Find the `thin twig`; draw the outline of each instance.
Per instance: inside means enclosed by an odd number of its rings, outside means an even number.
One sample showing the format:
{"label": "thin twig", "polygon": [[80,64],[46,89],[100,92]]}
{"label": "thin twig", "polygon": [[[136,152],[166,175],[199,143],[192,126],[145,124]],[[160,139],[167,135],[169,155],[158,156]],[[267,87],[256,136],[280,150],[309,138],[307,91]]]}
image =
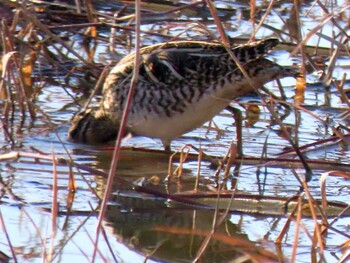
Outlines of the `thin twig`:
{"label": "thin twig", "polygon": [[102,202],[97,224],[95,241],[93,254],[92,258],[92,262],[96,261],[95,260],[99,237],[102,225],[102,221],[104,217],[106,211],[107,205],[112,188],[114,179],[119,157],[121,150],[121,144],[123,137],[127,119],[129,111],[133,97],[134,91],[136,87],[138,79],[140,61],[140,17],[141,1],[137,0],[135,2],[135,7],[136,21],[135,25],[136,29],[135,42],[135,53],[134,70],[128,95],[126,103],[120,125],[118,135],[115,146],[115,149],[113,153],[111,165],[109,172],[108,179],[104,195]]}

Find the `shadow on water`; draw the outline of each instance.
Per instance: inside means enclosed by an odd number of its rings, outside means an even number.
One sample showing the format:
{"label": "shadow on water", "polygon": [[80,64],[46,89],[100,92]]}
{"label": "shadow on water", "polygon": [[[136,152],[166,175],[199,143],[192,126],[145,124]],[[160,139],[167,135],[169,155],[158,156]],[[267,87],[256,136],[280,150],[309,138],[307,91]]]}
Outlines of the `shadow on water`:
{"label": "shadow on water", "polygon": [[[105,219],[106,225],[116,237],[121,242],[128,245],[132,249],[141,253],[152,259],[168,262],[191,262],[195,259],[198,252],[213,228],[213,220],[214,212],[210,211],[201,211],[189,209],[173,209],[164,207],[131,209],[131,211],[122,211],[115,206],[110,205]],[[226,219],[217,229],[214,236],[210,240],[204,251],[201,262],[222,262],[228,260],[234,260],[239,258],[256,247],[251,243],[248,242],[248,238],[244,233],[240,233],[239,226]],[[220,217],[221,213],[216,216]]]}

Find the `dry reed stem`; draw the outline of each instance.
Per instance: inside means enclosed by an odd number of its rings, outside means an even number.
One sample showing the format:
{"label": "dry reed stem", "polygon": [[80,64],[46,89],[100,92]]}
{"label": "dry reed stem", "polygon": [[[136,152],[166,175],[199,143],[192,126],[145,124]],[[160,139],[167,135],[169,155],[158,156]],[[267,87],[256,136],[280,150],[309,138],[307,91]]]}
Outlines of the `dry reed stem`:
{"label": "dry reed stem", "polygon": [[292,246],[291,261],[292,262],[296,262],[297,250],[299,243],[299,239],[300,227],[302,216],[302,196],[299,196],[298,199],[297,205],[297,209],[296,213],[297,215],[295,223],[296,223],[294,234],[294,238]]}
{"label": "dry reed stem", "polygon": [[314,199],[313,198],[311,194],[308,186],[307,183],[303,182],[303,186],[307,197],[308,197],[309,206],[312,218],[314,222],[314,236],[315,238],[311,241],[313,242],[312,247],[316,247],[318,243],[320,257],[324,260],[324,241],[322,238],[320,226],[318,223],[317,218],[316,212],[314,207],[315,207]]}
{"label": "dry reed stem", "polygon": [[39,29],[48,36],[58,43],[72,54],[77,58],[83,63],[87,65],[91,64],[86,60],[78,53],[71,47],[66,44],[60,37],[50,31],[43,23],[39,21],[35,15],[23,5],[21,5],[20,9],[23,16],[29,21],[37,28]]}
{"label": "dry reed stem", "polygon": [[286,222],[275,240],[275,243],[280,246],[285,235],[288,231],[291,221],[292,223],[293,216],[294,218],[296,211],[297,213],[298,206],[295,206],[288,217]]}
{"label": "dry reed stem", "polygon": [[[318,24],[305,35],[301,41],[297,46],[291,53],[291,56],[296,55],[299,50],[299,49],[307,43],[314,35],[318,34],[318,36],[323,36],[318,33],[329,21],[332,21],[334,24],[334,15],[327,11],[325,15],[319,20],[321,20]],[[325,38],[325,40],[328,40],[337,46],[340,46],[347,50],[343,43],[340,42],[330,38]],[[347,34],[342,34],[346,37],[348,37]],[[335,24],[337,27],[340,26],[336,23]],[[346,7],[349,8],[350,6],[350,5]],[[318,3],[320,2],[318,1],[317,1]]]}
{"label": "dry reed stem", "polygon": [[0,208],[0,226],[2,230],[2,231],[5,236],[7,243],[10,248],[11,253],[13,261],[16,263],[18,262],[17,259],[16,254],[12,245],[9,234],[8,234],[6,226],[4,221],[3,218],[2,213]]}
{"label": "dry reed stem", "polygon": [[[348,35],[347,33],[344,29],[343,26],[339,25],[337,21],[335,19],[333,15],[332,16],[332,23],[340,30],[343,35],[343,36],[347,36],[348,39]],[[330,14],[331,14],[326,7],[320,0],[316,0],[317,3],[327,15]],[[349,8],[350,8],[350,5],[346,5],[345,7],[341,9],[338,13],[339,14],[343,12]]]}
{"label": "dry reed stem", "polygon": [[[74,194],[77,188],[75,174],[72,170],[72,164],[71,161],[68,165],[68,170],[69,168],[68,175],[69,173],[68,182],[68,189],[70,194],[72,194],[73,198],[71,198],[72,202],[74,199]],[[68,198],[67,201],[68,203]]]}
{"label": "dry reed stem", "polygon": [[[220,215],[219,210],[220,212],[220,204],[219,206],[220,201],[220,197],[221,189],[224,187],[219,187],[217,193],[216,204],[215,211],[212,224],[212,228],[210,232],[205,238],[201,245],[200,249],[198,251],[195,259],[194,262],[198,262],[202,256],[209,243],[209,242],[215,235],[216,230],[224,221],[227,217],[230,211],[231,206],[233,202],[234,196],[235,198],[236,188],[231,190],[231,197],[229,202],[224,212]],[[230,159],[229,157],[228,161],[228,163]],[[237,155],[232,155],[235,156]],[[223,182],[222,185],[224,184]]]}
{"label": "dry reed stem", "polygon": [[180,153],[179,160],[179,164],[178,166],[173,173],[174,175],[175,173],[177,177],[181,177],[182,176],[183,166],[184,162],[186,161],[190,151],[191,147],[187,145],[186,145],[182,147],[181,148],[179,152]]}
{"label": "dry reed stem", "polygon": [[203,152],[201,149],[199,152],[197,165],[197,169],[196,180],[194,190],[197,191],[198,191],[199,185],[200,174],[201,170],[201,165],[203,156]]}
{"label": "dry reed stem", "polygon": [[[235,156],[236,157],[242,157],[243,155],[243,130],[242,126],[243,121],[242,112],[238,109],[229,105],[225,109],[229,111],[229,112],[233,114],[233,117],[235,121],[236,127],[236,141],[237,145],[235,151],[236,151]],[[230,148],[232,146],[231,144]]]}
{"label": "dry reed stem", "polygon": [[114,179],[118,161],[119,159],[121,144],[124,135],[124,131],[129,111],[133,97],[134,91],[136,87],[138,79],[138,71],[140,64],[140,28],[141,19],[140,15],[141,9],[141,0],[135,0],[135,14],[136,18],[135,25],[135,29],[136,33],[135,38],[135,53],[134,70],[129,91],[126,102],[121,121],[113,155],[110,170],[108,175],[108,179],[104,195],[102,202],[97,224],[96,231],[96,235],[94,245],[94,249],[92,258],[92,262],[96,261],[95,260],[99,237],[102,225],[102,221],[104,217],[106,210]]}
{"label": "dry reed stem", "polygon": [[58,183],[57,174],[57,165],[55,155],[53,149],[52,150],[52,154],[53,174],[52,194],[52,198],[51,219],[51,239],[50,237],[51,243],[50,248],[47,256],[46,259],[48,262],[52,262],[55,246],[55,241],[57,229],[57,225],[58,205],[58,188],[57,181]]}
{"label": "dry reed stem", "polygon": [[337,89],[341,97],[343,103],[345,103],[348,107],[350,111],[350,103],[349,99],[346,94],[344,90],[344,85],[346,81],[346,77],[347,75],[348,74],[344,73],[342,79],[340,83],[339,83],[333,79],[332,82]]}
{"label": "dry reed stem", "polygon": [[344,263],[349,261],[350,259],[350,250],[349,247],[339,260],[338,263]]}
{"label": "dry reed stem", "polygon": [[[65,144],[55,128],[49,117],[40,108],[36,107],[36,111],[41,113],[46,120],[47,120],[49,125],[52,129],[63,148],[68,157],[68,161],[67,159],[59,158],[54,160],[58,163],[63,163],[68,165],[69,169],[69,177],[68,188],[70,192],[74,192],[76,189],[76,181],[75,174],[72,170],[72,166],[74,166],[77,170],[81,177],[87,185],[91,191],[96,197],[96,198],[100,199],[99,195],[97,194],[95,189],[91,186],[91,184],[79,170],[80,165],[74,162]],[[31,147],[34,151],[38,152],[40,155],[39,159],[46,155],[42,152],[38,150],[33,147]],[[19,152],[20,155],[25,156],[30,157],[30,153],[29,156],[22,152]]]}
{"label": "dry reed stem", "polygon": [[[11,88],[14,89],[17,94],[17,104],[19,108],[21,113],[22,121],[23,122],[26,115],[24,110],[27,108],[29,112],[32,121],[35,117],[35,113],[32,107],[33,107],[29,97],[26,95],[31,93],[26,91],[26,87],[24,77],[21,68],[19,60],[19,52],[15,51],[14,38],[6,24],[2,20],[1,27],[2,35],[4,46],[3,45],[5,54],[2,61],[3,66],[2,77],[2,81],[4,80],[6,75],[8,76],[7,89],[4,88],[4,82],[0,83],[2,85],[1,89],[7,97],[6,98],[8,102],[11,102],[13,109],[16,101],[12,96]],[[13,87],[9,84],[13,84]]]}
{"label": "dry reed stem", "polygon": [[[230,150],[231,150],[231,148],[227,149]],[[201,155],[201,151],[200,154],[198,155]],[[200,170],[200,169],[201,168],[197,169]],[[199,160],[198,161],[200,164]],[[265,12],[265,14],[266,14],[266,13]],[[92,24],[92,26],[93,26],[93,25]]]}
{"label": "dry reed stem", "polygon": [[[327,71],[324,77],[324,81],[326,86],[329,86],[333,80],[333,78],[332,77],[336,62],[337,62],[340,52],[340,47],[338,46],[336,46],[334,51],[331,56],[330,60],[328,64]],[[343,37],[343,41],[341,42],[347,43],[349,38],[347,37]]]}
{"label": "dry reed stem", "polygon": [[[185,144],[169,156],[168,173],[166,179],[170,179],[172,175],[182,176],[182,169],[183,163],[187,161],[188,159],[191,160],[195,160],[196,158],[197,162],[201,162],[205,157],[205,161],[209,161],[211,164],[215,165],[217,164],[216,159],[216,157],[213,158],[213,157],[207,154],[199,148],[191,144]],[[172,168],[174,162],[174,158],[178,155],[179,155],[179,165],[175,170],[173,173]],[[191,148],[192,149],[200,154],[193,156],[190,152]],[[198,174],[201,171],[197,170]],[[186,150],[186,152],[183,151]]]}
{"label": "dry reed stem", "polygon": [[[268,7],[265,12],[258,25],[255,28],[255,19],[253,19],[254,14],[251,13],[251,17],[253,26],[252,34],[250,40],[250,41],[254,41],[255,40],[255,36],[258,31],[264,23],[268,16],[271,12],[275,1],[273,0],[271,2],[270,0]],[[255,3],[255,0],[254,1]],[[254,6],[255,8],[255,5]]]}
{"label": "dry reed stem", "polygon": [[224,172],[223,179],[224,181],[228,179],[229,178],[230,170],[236,159],[237,153],[237,147],[232,143],[231,143],[228,149],[229,154],[229,158],[228,156]]}
{"label": "dry reed stem", "polygon": [[[263,248],[259,248],[253,243],[244,239],[237,237],[229,237],[226,235],[219,233],[212,234],[213,239],[214,239],[229,245],[234,249],[238,251],[247,255],[252,262],[277,262],[277,258],[275,254]],[[202,237],[206,237],[212,233],[209,231],[197,230],[194,232],[190,229],[179,228],[175,227],[170,227],[156,226],[152,229],[159,232],[164,232],[179,235],[179,234],[184,235],[193,235]],[[196,262],[197,258],[191,262]]]}
{"label": "dry reed stem", "polygon": [[103,85],[106,78],[109,72],[109,66],[105,66],[101,73],[95,86],[88,99],[85,103],[81,111],[85,111],[88,107],[92,100],[96,95],[99,90],[100,90]]}
{"label": "dry reed stem", "polygon": [[[223,187],[225,181],[228,177],[228,176],[231,166],[237,155],[237,147],[236,147],[232,144],[231,144],[228,151],[227,150],[226,158],[227,156],[227,161],[224,174],[224,179],[221,187],[218,188],[217,195],[215,211],[214,217],[213,218],[212,229],[208,235],[205,238],[201,245],[193,262],[198,262],[203,255],[206,249],[218,226],[219,226],[223,223],[229,212],[235,193],[234,189],[232,192],[232,195],[229,203],[224,213],[218,219],[219,212],[220,192]],[[242,155],[242,153],[240,150],[240,154]],[[238,115],[241,117],[240,113]],[[223,163],[222,161],[221,164]]]}
{"label": "dry reed stem", "polygon": [[[38,153],[30,153],[21,151],[17,152],[13,151],[13,152],[6,153],[4,154],[0,154],[0,162],[3,161],[10,161],[17,160],[20,158],[32,158],[36,160],[40,160],[41,159],[51,161],[53,160],[52,157],[40,152]],[[68,154],[69,158],[68,160],[63,158],[58,158],[54,160],[58,164],[63,164],[68,165],[69,169],[69,173],[72,173],[71,168],[73,165],[78,171],[80,170],[84,170],[92,174],[99,175],[106,177],[106,174],[101,171],[74,162],[70,156],[69,154]],[[91,191],[96,197],[96,198],[100,199],[99,195],[98,195],[84,175],[80,173],[80,175]],[[70,181],[70,182],[67,189],[74,190],[76,187],[74,172],[72,176],[71,175],[69,176],[73,178],[68,180]],[[38,152],[35,148],[34,150]],[[68,152],[66,148],[66,152],[69,153]],[[72,185],[71,187],[69,186]]]}
{"label": "dry reed stem", "polygon": [[[85,219],[82,221],[79,220],[80,223],[70,235],[65,238],[65,240],[61,241],[59,246],[56,247],[56,252],[53,256],[52,261],[53,261],[57,258],[55,257],[59,257],[62,252],[62,251],[70,241],[74,243],[75,244],[73,237],[78,233],[82,233],[80,232],[83,227],[91,218],[91,216],[95,216],[96,212],[95,210],[91,212],[89,216],[88,214]],[[77,243],[76,246],[85,257],[87,260],[88,261],[89,261],[89,257],[84,250],[80,249],[79,245]],[[90,235],[88,230],[85,229],[85,231],[88,236]],[[91,244],[93,244],[93,241],[91,237],[90,238]]]}
{"label": "dry reed stem", "polygon": [[331,175],[343,177],[345,179],[350,179],[350,173],[346,173],[338,171],[329,171],[322,174],[320,180],[320,188],[322,205],[324,217],[322,219],[322,224],[327,227],[322,232],[323,235],[326,230],[326,229],[330,227],[337,219],[349,209],[350,209],[350,205],[346,208],[336,217],[329,223],[327,220],[327,212],[328,204],[326,190],[326,181],[327,177]]}
{"label": "dry reed stem", "polygon": [[325,228],[324,230],[323,228],[322,235],[323,235],[325,231],[331,230],[349,239],[350,239],[350,235],[341,231],[338,230],[333,227],[333,224],[337,221],[344,215],[346,215],[347,212],[350,211],[350,205],[347,206],[347,207],[343,209],[340,213],[329,222],[328,223],[323,221],[322,223]]}
{"label": "dry reed stem", "polygon": [[230,155],[230,148],[227,148],[227,150],[224,156],[222,158],[221,156],[221,161],[218,162],[218,166],[216,170],[213,175],[216,180],[218,181],[220,173],[221,173],[222,169],[224,169],[224,165],[227,161]]}
{"label": "dry reed stem", "polygon": [[224,220],[227,216],[230,208],[231,207],[231,203],[233,199],[235,191],[232,191],[232,196],[231,201],[227,207],[226,212],[222,214],[219,219],[219,213],[220,191],[221,187],[220,187],[217,192],[216,204],[215,208],[215,212],[213,217],[212,228],[208,234],[206,236],[197,252],[196,256],[193,262],[199,262],[200,258],[204,255],[205,250],[208,246],[210,241],[215,233],[217,228],[222,224]]}
{"label": "dry reed stem", "polygon": [[[212,0],[207,0],[207,3],[219,32],[222,41],[228,52],[248,82],[260,96],[264,100],[255,84],[252,81],[249,76],[233,53],[229,47],[230,46],[223,28],[214,6],[211,1]],[[270,105],[266,102],[266,106],[272,116],[286,136],[288,141],[295,150],[303,165],[305,170],[306,180],[307,182],[311,180],[312,176],[312,171],[301,151],[299,149],[296,142],[293,141],[293,140],[287,131],[283,123],[278,116],[278,115]]]}
{"label": "dry reed stem", "polygon": [[114,262],[118,262],[120,260],[118,260],[116,255],[114,251],[114,247],[112,247],[111,243],[109,241],[108,236],[106,232],[105,228],[102,228],[102,234],[104,238],[106,244],[109,250],[109,251],[113,258]]}

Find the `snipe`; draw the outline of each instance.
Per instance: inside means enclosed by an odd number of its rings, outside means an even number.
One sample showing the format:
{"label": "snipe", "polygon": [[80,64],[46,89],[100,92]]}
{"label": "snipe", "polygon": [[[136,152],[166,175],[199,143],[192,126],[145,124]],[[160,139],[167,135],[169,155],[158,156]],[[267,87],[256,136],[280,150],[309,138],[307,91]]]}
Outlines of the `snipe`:
{"label": "snipe", "polygon": [[[146,47],[141,49],[142,61],[139,71],[139,78],[132,102],[127,123],[127,130],[133,134],[160,139],[166,149],[170,150],[170,144],[172,140],[198,127],[218,114],[234,99],[254,90],[230,56],[223,45],[210,43],[186,41],[187,42],[173,42]],[[127,96],[133,71],[135,53],[132,53],[120,61],[112,70],[106,80],[103,90],[103,97],[98,110],[89,109],[81,112],[74,116],[69,132],[69,138],[74,141],[86,143],[100,143],[115,139]],[[278,40],[273,38],[249,44],[233,47],[232,51],[256,86],[260,87],[271,80],[288,76],[296,77],[297,73],[293,70],[281,66],[263,57],[271,48],[278,44]]]}

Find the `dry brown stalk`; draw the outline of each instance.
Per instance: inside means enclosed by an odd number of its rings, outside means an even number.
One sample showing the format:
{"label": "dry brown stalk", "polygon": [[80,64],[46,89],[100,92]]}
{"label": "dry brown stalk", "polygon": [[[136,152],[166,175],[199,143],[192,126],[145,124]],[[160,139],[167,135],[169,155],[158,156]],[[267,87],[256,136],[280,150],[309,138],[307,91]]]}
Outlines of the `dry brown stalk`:
{"label": "dry brown stalk", "polygon": [[[197,162],[206,161],[210,162],[211,164],[216,166],[217,164],[216,157],[213,158],[213,157],[207,154],[199,148],[191,144],[185,144],[178,150],[177,150],[170,155],[169,158],[168,172],[167,179],[170,179],[172,175],[174,175],[181,176],[183,163],[187,161],[188,160],[196,160]],[[179,155],[179,166],[173,173],[172,168],[175,157],[178,156]],[[200,154],[196,154],[190,153],[191,149],[195,151]]]}
{"label": "dry brown stalk", "polygon": [[200,148],[198,159],[197,165],[197,169],[196,180],[194,190],[197,191],[198,191],[199,183],[201,168],[201,164],[203,160],[202,161],[203,156],[203,152]]}
{"label": "dry brown stalk", "polygon": [[22,4],[20,9],[23,16],[29,21],[38,29],[42,31],[47,37],[49,37],[56,42],[66,49],[83,63],[87,65],[91,64],[86,60],[77,52],[71,47],[67,45],[65,41],[64,41],[58,36],[50,31],[47,27],[47,26],[38,20],[34,13],[29,10],[23,5]]}
{"label": "dry brown stalk", "polygon": [[[250,41],[254,41],[255,40],[255,36],[257,32],[261,27],[264,23],[268,16],[271,12],[275,1],[273,0],[269,2],[269,5],[263,16],[260,21],[258,25],[255,28],[255,19],[252,19],[253,28],[252,33],[250,40]],[[255,0],[254,1],[254,7],[252,6],[251,8],[255,10],[255,4],[256,6]],[[256,15],[251,13],[251,18],[254,17]]]}
{"label": "dry brown stalk", "polygon": [[296,215],[297,213],[296,221],[296,225],[294,233],[294,239],[292,247],[291,262],[296,262],[297,250],[299,242],[298,243],[299,239],[300,228],[302,216],[302,202],[303,196],[299,196],[298,199],[297,208]]}
{"label": "dry brown stalk", "polygon": [[94,262],[97,250],[98,242],[103,220],[107,206],[112,187],[119,158],[122,140],[124,136],[124,132],[131,102],[133,98],[134,91],[138,80],[138,71],[140,64],[140,38],[141,10],[141,1],[137,0],[135,3],[135,11],[136,21],[135,28],[136,32],[135,41],[135,54],[134,69],[138,70],[134,70],[129,91],[119,129],[118,135],[115,146],[115,151],[114,149],[111,165],[109,172],[108,177],[106,188],[102,202],[97,224],[96,231],[96,235],[94,245],[94,249],[92,258],[92,262]]}
{"label": "dry brown stalk", "polygon": [[179,152],[180,153],[179,160],[179,165],[178,166],[173,173],[174,174],[178,177],[181,177],[183,169],[183,165],[185,161],[186,161],[191,148],[191,147],[186,145],[182,147],[181,148]]}
{"label": "dry brown stalk", "polygon": [[[234,249],[236,249],[243,253],[247,255],[249,259],[253,262],[277,262],[277,258],[275,254],[263,248],[256,247],[254,243],[248,241],[238,237],[229,237],[223,234],[219,233],[213,233],[212,236],[213,239],[218,240],[229,245]],[[177,228],[175,227],[168,227],[156,226],[153,230],[169,233],[177,234],[192,235],[204,237],[212,234],[209,231],[197,230],[194,233],[192,229]],[[196,259],[193,261],[196,262]]]}
{"label": "dry brown stalk", "polygon": [[17,259],[15,251],[13,246],[12,246],[9,233],[8,234],[7,229],[4,221],[3,218],[1,211],[0,209],[0,226],[2,230],[2,231],[5,235],[6,239],[11,251],[12,259],[15,261],[13,262],[18,262]]}
{"label": "dry brown stalk", "polygon": [[281,231],[279,233],[276,239],[275,238],[275,242],[277,245],[281,245],[283,239],[285,235],[288,231],[291,222],[294,217],[296,212],[297,212],[298,206],[295,206],[289,215],[286,222],[283,227]]}
{"label": "dry brown stalk", "polygon": [[[130,2],[127,2],[125,6],[117,17],[113,19],[111,15],[100,12],[93,8],[90,0],[85,0],[86,6],[79,6],[77,0],[75,6],[66,5],[65,7],[69,10],[77,9],[79,13],[87,14],[90,22],[77,24],[55,25],[47,25],[37,18],[36,14],[28,7],[19,6],[19,11],[14,13],[16,14],[11,27],[3,24],[1,29],[2,41],[4,47],[3,54],[3,65],[1,83],[1,93],[3,97],[9,100],[7,108],[3,109],[5,120],[1,119],[2,125],[9,139],[14,142],[16,138],[12,138],[11,131],[12,127],[7,127],[7,121],[11,116],[11,106],[13,113],[18,106],[23,115],[27,114],[26,99],[31,99],[32,94],[28,94],[28,90],[36,84],[32,82],[34,66],[37,58],[45,58],[46,62],[68,72],[67,68],[59,61],[60,59],[72,61],[66,53],[61,51],[67,49],[68,54],[74,54],[74,49],[69,45],[64,46],[58,39],[54,37],[54,30],[71,30],[73,32],[82,27],[90,27],[86,37],[91,37],[97,40],[106,41],[106,38],[99,36],[98,28],[102,26],[110,27],[116,30],[122,30],[128,34],[120,45],[124,45],[126,38],[131,36],[134,31],[139,38],[141,33],[147,36],[156,36],[165,39],[180,39],[180,37],[186,37],[187,30],[197,30],[199,34],[209,35],[213,40],[214,38],[212,33],[206,25],[199,22],[193,23],[191,21],[177,22],[164,26],[161,30],[157,28],[151,30],[143,31],[130,25],[131,22],[138,18],[137,14],[130,14]],[[322,48],[316,47],[304,47],[304,44],[312,37],[316,35],[321,39],[328,40],[330,44],[336,48],[332,49],[324,49],[331,52],[332,58],[328,71],[328,75],[326,79],[332,79],[333,71],[333,66],[341,54],[344,54],[344,44],[349,39],[343,29],[340,34],[328,38],[319,32],[330,20],[336,27],[340,27],[335,17],[341,12],[344,12],[344,8],[338,8],[332,14],[321,1],[315,1],[327,14],[319,20],[322,22],[302,38],[300,23],[294,25],[301,44],[297,48],[302,48],[303,61],[310,59],[303,55],[307,52],[311,52],[311,48],[316,49],[320,53]],[[291,165],[300,166],[301,161],[284,158],[248,158],[236,158],[234,145],[230,145],[221,165],[215,174],[219,175],[224,168],[224,177],[228,177],[231,165],[247,164],[254,165],[258,168],[264,166],[270,166],[287,167]],[[10,152],[12,153],[0,155],[0,161],[5,161],[29,158],[38,159],[40,164],[41,160],[52,162],[54,169],[53,176],[57,176],[57,165],[63,164],[68,166],[70,176],[68,189],[72,192],[76,190],[75,173],[72,168],[75,163],[71,160],[68,161],[51,156],[45,155],[44,153],[36,155],[32,153],[18,152]],[[180,164],[176,171],[181,175],[184,162],[189,160],[193,160],[197,161],[197,179],[195,190],[198,189],[199,181],[202,165],[201,161],[207,161],[209,157],[200,149],[198,155],[190,154],[190,148],[185,148],[180,155]],[[295,240],[293,244],[292,261],[296,260],[297,238],[301,230],[305,230],[301,216],[301,198],[299,198],[298,206],[296,207],[297,215],[291,214],[296,217]],[[326,162],[319,160],[306,160],[307,165],[311,168],[315,167],[329,169],[336,166],[345,171],[350,171],[350,166],[344,163],[338,164],[335,162]],[[4,44],[10,40],[15,43],[18,39],[15,29],[21,27],[21,36],[27,36],[36,44],[30,43],[20,43],[23,46],[27,45],[28,51],[24,52],[20,56],[15,45]],[[193,4],[182,6],[172,6],[170,5],[158,12],[154,12],[154,7],[146,6],[150,10],[156,15],[173,14],[178,11],[183,11],[190,6],[196,7],[200,5],[199,1]],[[212,1],[207,1],[219,31],[221,38],[225,44],[229,44],[225,33]],[[323,147],[330,141],[338,141],[344,138],[346,139],[349,135],[346,135],[342,138],[332,138],[329,140],[322,140],[314,144],[305,145],[299,149],[302,150],[313,147]],[[274,1],[270,1],[270,5],[261,19],[259,24],[251,35],[254,39],[257,30],[262,26],[269,26],[264,24],[271,11]],[[106,177],[106,173],[87,166],[76,164],[77,169]],[[346,76],[344,75],[340,84],[336,81],[332,80],[341,96],[344,98],[345,103],[349,104],[342,86],[345,82]],[[74,58],[79,63],[92,63],[95,56],[93,49],[89,49],[87,53],[88,58],[85,62],[79,57]],[[319,209],[310,196],[310,207],[315,207],[311,217],[324,213],[325,209]],[[315,220],[315,233],[314,245],[321,244],[320,236],[325,232],[317,228]],[[253,24],[258,14],[256,12],[256,2],[251,0],[251,16]],[[300,104],[304,100],[301,100],[294,104],[282,102],[300,110],[305,110]],[[182,27],[178,34],[174,37],[166,34],[177,27]],[[215,239],[215,225],[212,233],[198,233],[201,235]],[[70,210],[74,197],[67,197],[67,210]],[[55,60],[48,51],[43,50],[54,49],[59,60]],[[321,190],[324,207],[326,207],[326,194],[325,189]],[[328,223],[324,220],[322,223],[329,230],[333,230],[332,223]],[[15,105],[14,92],[21,95],[18,100],[19,106]],[[206,248],[206,243],[203,242],[202,250],[198,254],[198,259]],[[51,252],[51,258],[55,259],[60,251],[61,247],[56,253]],[[295,10],[296,23],[299,19],[300,10]],[[173,159],[169,159],[169,175],[172,174],[171,166]],[[16,81],[16,76],[22,74],[22,83]],[[116,164],[111,164],[110,174],[114,173]],[[267,140],[264,145],[263,153],[266,157]],[[101,76],[96,85],[96,89],[103,80]],[[279,30],[271,28],[277,34],[284,33]],[[151,20],[150,14],[146,13],[144,17]],[[28,59],[28,64],[22,62],[26,56]],[[37,38],[42,38],[48,36],[40,43]],[[294,5],[298,7],[299,1],[294,1]],[[88,257],[84,251],[80,252],[88,259]],[[33,33],[36,29],[39,32],[37,36]],[[23,11],[24,19],[19,16]],[[25,28],[23,25],[23,21],[28,24]],[[17,86],[11,89],[11,83]],[[317,120],[321,120],[319,116],[314,116]],[[107,193],[104,200],[108,200],[108,195]],[[264,102],[267,105],[272,105],[276,100],[271,104]],[[54,221],[54,208],[52,211]],[[130,23],[120,24],[125,21]],[[53,183],[54,188],[58,183]],[[96,245],[94,250],[99,250]],[[344,254],[345,259],[349,254]],[[89,68],[95,67],[89,64]],[[234,247],[234,243],[228,243]],[[136,5],[136,9],[141,7]],[[288,45],[289,49],[293,45]],[[47,2],[48,5],[54,4]],[[296,128],[295,133],[299,132]],[[158,21],[156,19],[149,21]],[[102,212],[99,218],[102,218]],[[37,23],[36,19],[41,22]],[[106,73],[107,69],[102,72]],[[179,198],[177,201],[182,202]],[[114,36],[114,40],[118,39]],[[344,213],[348,210],[344,209]],[[341,212],[338,216],[342,216]]]}
{"label": "dry brown stalk", "polygon": [[[2,25],[1,29],[2,33],[3,43],[7,43],[3,46],[4,48],[4,52],[6,52],[3,57],[3,61],[2,65],[3,67],[1,83],[1,89],[6,97],[7,102],[12,104],[11,105],[14,112],[16,106],[18,106],[20,110],[22,119],[21,120],[23,123],[26,115],[25,111],[28,109],[32,121],[35,116],[35,112],[32,105],[30,96],[32,92],[26,91],[25,79],[23,75],[23,71],[21,70],[20,55],[15,49],[14,40],[14,36],[4,21],[2,21]],[[5,111],[6,119],[9,112]],[[13,96],[14,93],[18,96]],[[5,89],[4,84],[6,84],[6,88]],[[3,81],[7,78],[6,82]]]}
{"label": "dry brown stalk", "polygon": [[308,198],[309,206],[312,218],[314,222],[314,237],[312,241],[313,243],[312,247],[316,247],[317,246],[319,247],[319,251],[318,251],[321,258],[322,259],[324,260],[324,241],[322,237],[321,232],[320,226],[317,220],[317,217],[315,209],[315,203],[313,198],[310,192],[308,185],[304,182],[303,181],[303,186],[306,194]]}
{"label": "dry brown stalk", "polygon": [[53,150],[52,149],[52,154],[53,174],[52,194],[52,198],[51,219],[51,239],[50,237],[51,242],[49,251],[46,259],[48,262],[52,262],[53,254],[54,256],[55,244],[55,239],[57,231],[57,217],[59,208],[58,201],[58,189],[57,180],[58,182],[57,175],[57,165],[55,155]]}

